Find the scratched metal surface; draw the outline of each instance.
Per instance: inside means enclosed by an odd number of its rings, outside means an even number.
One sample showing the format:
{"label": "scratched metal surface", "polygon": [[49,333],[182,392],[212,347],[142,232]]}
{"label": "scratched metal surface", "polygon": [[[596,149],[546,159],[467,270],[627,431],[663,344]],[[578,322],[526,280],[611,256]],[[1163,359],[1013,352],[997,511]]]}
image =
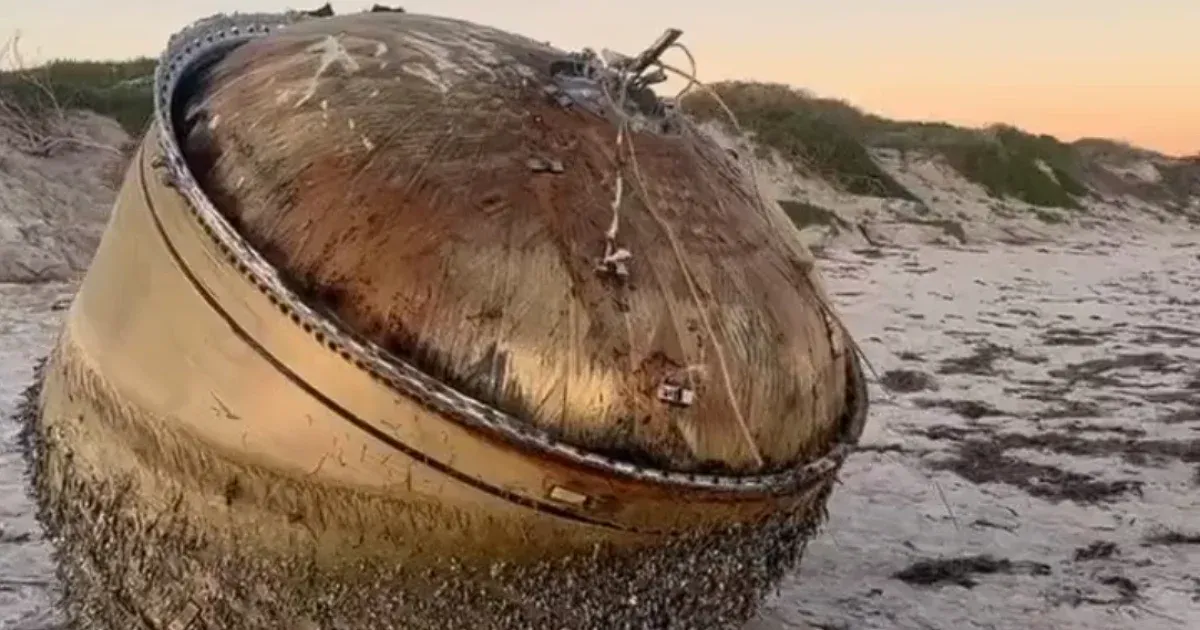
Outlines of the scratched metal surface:
{"label": "scratched metal surface", "polygon": [[[682,484],[748,488],[787,485],[791,467],[825,454],[860,379],[846,378],[849,344],[822,303],[810,256],[789,233],[781,210],[757,200],[749,179],[725,152],[691,126],[671,137],[639,132],[635,178],[633,150],[617,159],[612,121],[561,107],[544,95],[550,64],[567,54],[503,31],[432,16],[354,16],[275,27],[270,20],[239,20],[239,32],[218,20],[190,28],[173,45],[158,75],[159,121],[168,170],[200,221],[243,262],[250,279],[374,374],[456,420],[590,466]],[[174,93],[203,59],[246,39],[211,69],[212,92],[186,106],[198,122],[193,128],[166,114]],[[594,269],[607,243],[632,254],[636,278],[622,287]],[[700,394],[682,408],[656,398],[659,385],[684,381]],[[570,156],[566,171],[548,178],[529,173],[530,155]],[[322,305],[296,295],[339,295],[330,308],[341,325],[314,312]],[[211,170],[192,152],[197,134],[216,147]],[[612,204],[615,170],[629,178],[616,223]],[[189,158],[184,162],[175,134],[188,138]],[[605,242],[609,223],[621,228]],[[639,456],[606,458],[613,451]]]}

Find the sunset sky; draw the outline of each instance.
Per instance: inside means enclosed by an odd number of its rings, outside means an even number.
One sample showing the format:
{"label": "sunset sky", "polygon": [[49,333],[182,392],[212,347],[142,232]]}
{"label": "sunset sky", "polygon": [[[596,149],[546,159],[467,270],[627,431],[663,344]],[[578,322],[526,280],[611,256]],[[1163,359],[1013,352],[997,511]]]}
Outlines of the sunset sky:
{"label": "sunset sky", "polygon": [[[393,0],[410,11],[453,16],[504,28],[571,49],[587,46],[635,52],[646,46],[667,26],[678,27],[697,56],[701,79],[749,78],[794,84],[820,95],[843,98],[863,108],[895,118],[945,120],[969,126],[1006,121],[1035,132],[1050,133],[1069,140],[1082,136],[1112,137],[1173,154],[1200,153],[1200,0],[669,0]],[[113,58],[157,54],[170,34],[193,19],[217,12],[279,10],[295,4],[268,0],[0,0],[0,38],[20,31],[25,57],[43,61],[54,57]],[[338,12],[356,11],[374,2],[350,0],[332,3]],[[312,0],[298,8],[314,8],[324,0]]]}

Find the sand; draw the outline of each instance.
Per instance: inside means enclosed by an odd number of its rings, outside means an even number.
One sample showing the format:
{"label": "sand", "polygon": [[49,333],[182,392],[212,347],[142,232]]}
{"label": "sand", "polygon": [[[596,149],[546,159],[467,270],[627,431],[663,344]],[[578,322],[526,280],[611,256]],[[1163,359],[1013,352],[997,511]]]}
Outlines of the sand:
{"label": "sand", "polygon": [[[1055,245],[844,249],[827,250],[820,262],[831,289],[881,378],[873,387],[875,405],[863,450],[850,460],[830,506],[831,519],[796,572],[748,630],[821,629],[1182,629],[1200,627],[1200,449],[1200,247],[1187,235],[1107,237],[1088,232]],[[12,441],[16,428],[5,423],[0,471],[0,627],[27,630],[53,628],[51,565],[24,490],[23,465]],[[35,361],[50,345],[60,312],[53,309],[72,289],[67,285],[0,286],[0,411],[8,412]]]}
{"label": "sand", "polygon": [[115,121],[86,112],[72,112],[59,125],[54,125],[49,150],[29,153],[23,138],[0,120],[0,282],[21,283],[68,280],[77,277],[86,267],[103,231],[129,151],[131,139]]}
{"label": "sand", "polygon": [[1053,247],[997,247],[984,252],[934,248],[838,252],[824,266],[849,321],[891,391],[875,387],[875,408],[864,448],[848,465],[830,507],[832,517],[825,534],[813,543],[803,565],[753,630],[798,627],[864,629],[1179,629],[1200,627],[1200,342],[1200,248],[1192,238],[1115,242],[1094,237]]}

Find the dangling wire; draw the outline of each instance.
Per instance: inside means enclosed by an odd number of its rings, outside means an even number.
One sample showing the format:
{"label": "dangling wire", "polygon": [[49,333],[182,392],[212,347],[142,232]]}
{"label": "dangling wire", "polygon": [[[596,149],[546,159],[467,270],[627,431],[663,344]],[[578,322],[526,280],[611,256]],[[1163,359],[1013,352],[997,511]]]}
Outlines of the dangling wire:
{"label": "dangling wire", "polygon": [[[681,90],[676,98],[679,99],[695,86],[705,91],[724,112],[740,138],[745,138],[746,134],[737,116],[725,102],[718,92],[697,78],[697,64],[694,56],[684,43],[675,42],[671,47],[681,50],[689,60],[691,71],[685,71],[664,62],[660,59],[655,61],[655,65],[670,73],[688,80],[688,84]],[[825,299],[822,293],[817,289],[809,275],[805,273],[805,282],[816,297],[817,304],[828,318],[835,322],[854,353],[864,364],[875,379],[879,379],[878,372],[850,332],[844,320]],[[755,199],[760,211],[767,212],[766,201],[759,185],[757,173],[753,160],[744,160],[755,188]]]}
{"label": "dangling wire", "polygon": [[[654,202],[650,197],[649,188],[637,162],[636,151],[633,141],[630,137],[627,146],[633,173],[638,185],[639,195],[650,214],[666,235],[683,276],[705,332],[715,352],[725,394],[740,432],[756,465],[760,469],[765,466],[765,461],[738,403],[723,346],[716,334],[706,308],[701,299],[680,244],[674,232],[658,211]],[[623,260],[632,256],[625,250],[616,248],[615,241],[619,227],[619,208],[623,191],[623,166],[622,148],[626,146],[625,138],[630,134],[629,114],[624,110],[630,83],[641,75],[647,67],[660,63],[657,58],[661,51],[675,44],[674,39],[663,45],[665,35],[654,47],[660,51],[651,58],[645,52],[637,58],[640,69],[629,71],[622,67],[618,69],[620,80],[618,84],[620,89],[619,100],[614,99],[605,82],[600,80],[606,98],[618,117],[618,131],[616,139],[616,149],[618,166],[613,207],[614,211],[613,220],[606,234],[606,258],[624,252]],[[686,376],[690,384],[694,376],[689,369]]]}

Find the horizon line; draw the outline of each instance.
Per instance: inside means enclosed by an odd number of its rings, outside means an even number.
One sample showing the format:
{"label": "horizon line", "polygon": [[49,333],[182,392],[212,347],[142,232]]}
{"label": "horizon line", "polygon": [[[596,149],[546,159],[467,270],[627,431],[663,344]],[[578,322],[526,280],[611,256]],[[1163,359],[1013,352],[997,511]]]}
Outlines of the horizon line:
{"label": "horizon line", "polygon": [[[804,86],[776,79],[755,78],[747,76],[740,78],[724,78],[703,82],[707,85],[736,82],[782,86],[813,99],[840,103],[862,114],[901,124],[940,124],[967,130],[985,133],[997,127],[1007,127],[1034,136],[1045,136],[1067,145],[1089,141],[1096,141],[1112,143],[1134,150],[1153,153],[1166,158],[1182,160],[1200,159],[1200,144],[1192,148],[1176,151],[1152,147],[1118,135],[1064,134],[1041,130],[1004,120],[985,122],[960,117],[914,116],[900,116],[888,113],[883,109],[860,105],[850,98],[821,93]],[[0,47],[0,73],[31,71],[58,63],[73,63],[120,64],[147,61],[160,62],[161,54],[145,54],[121,57],[95,58],[53,57],[38,61],[26,67],[14,66],[10,52],[16,49],[21,34],[19,30]]]}

